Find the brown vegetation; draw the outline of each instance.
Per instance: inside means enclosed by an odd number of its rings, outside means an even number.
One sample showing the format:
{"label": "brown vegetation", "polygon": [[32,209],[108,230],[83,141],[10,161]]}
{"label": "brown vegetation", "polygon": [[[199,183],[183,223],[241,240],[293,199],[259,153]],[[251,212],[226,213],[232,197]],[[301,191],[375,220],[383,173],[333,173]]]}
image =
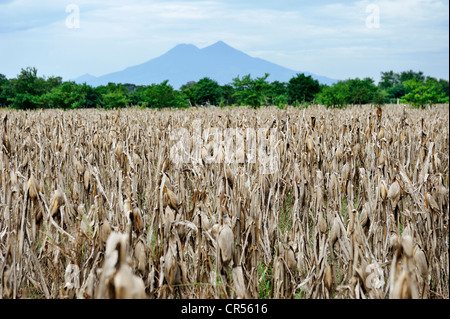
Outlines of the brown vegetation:
{"label": "brown vegetation", "polygon": [[[410,109],[398,106],[379,109],[370,106],[333,110],[317,107],[281,110],[273,108],[254,110],[243,108],[228,109],[148,110],[126,109],[110,112],[94,110],[1,111],[0,196],[0,298],[431,298],[449,298],[449,228],[449,109],[446,105],[427,110]],[[254,154],[249,143],[235,151],[235,161],[227,162],[226,140],[215,141],[208,128],[235,129],[244,134],[245,129],[266,129],[265,152],[276,157],[276,169],[269,172],[260,169],[260,161],[249,161]],[[180,139],[174,138],[174,130],[184,128],[191,151],[201,140],[200,157],[189,154],[191,160],[183,163],[175,161],[170,152]],[[192,123],[201,120],[201,137]],[[206,161],[207,157],[216,154],[215,162]]]}

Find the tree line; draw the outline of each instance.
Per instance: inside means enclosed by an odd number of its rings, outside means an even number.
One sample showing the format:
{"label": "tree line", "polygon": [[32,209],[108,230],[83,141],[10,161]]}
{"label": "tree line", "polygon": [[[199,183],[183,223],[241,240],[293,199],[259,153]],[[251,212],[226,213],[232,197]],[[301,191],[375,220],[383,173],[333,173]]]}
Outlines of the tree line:
{"label": "tree line", "polygon": [[215,105],[220,107],[245,105],[257,108],[262,106],[273,105],[283,108],[289,105],[298,106],[306,106],[310,104],[322,104],[328,107],[341,108],[351,105],[396,103],[397,101],[423,108],[430,104],[449,103],[449,81],[426,76],[422,72],[406,71],[398,73],[391,71],[381,73],[381,79],[377,85],[372,78],[357,78],[340,81],[330,86],[321,84],[310,76],[302,73],[291,78],[288,82],[268,81],[269,74],[254,78],[249,75],[235,77],[230,84],[221,85],[216,81],[207,77],[200,80],[187,82],[177,90],[172,87],[167,80],[159,84],[143,85],[109,83],[95,87],[85,84],[78,84],[72,81],[63,81],[60,76],[38,77],[36,68],[28,67],[20,71],[16,78],[8,79],[0,73],[0,106],[18,109],[60,108],[65,109],[90,108],[101,108],[108,109],[135,106],[143,108],[163,108],[167,107],[184,108],[194,106]]}

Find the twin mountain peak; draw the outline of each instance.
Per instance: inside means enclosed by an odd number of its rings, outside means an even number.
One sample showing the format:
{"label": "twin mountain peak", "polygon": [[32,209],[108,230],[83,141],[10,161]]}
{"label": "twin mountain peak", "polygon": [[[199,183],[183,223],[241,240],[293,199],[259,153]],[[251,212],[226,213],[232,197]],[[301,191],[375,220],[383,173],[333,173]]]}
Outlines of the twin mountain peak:
{"label": "twin mountain peak", "polygon": [[158,84],[166,80],[176,89],[190,81],[197,81],[204,77],[208,77],[216,81],[221,85],[228,84],[237,76],[243,77],[249,73],[253,78],[262,76],[266,73],[270,74],[268,82],[274,81],[287,82],[298,73],[303,73],[311,76],[322,84],[330,85],[338,81],[329,78],[302,71],[296,71],[259,58],[253,57],[228,45],[221,40],[211,45],[201,49],[192,44],[179,44],[164,54],[139,65],[129,67],[123,70],[97,77],[87,74],[73,80],[78,83],[86,83],[93,86],[106,85],[110,82],[123,84],[128,83],[139,85],[150,85],[154,83]]}

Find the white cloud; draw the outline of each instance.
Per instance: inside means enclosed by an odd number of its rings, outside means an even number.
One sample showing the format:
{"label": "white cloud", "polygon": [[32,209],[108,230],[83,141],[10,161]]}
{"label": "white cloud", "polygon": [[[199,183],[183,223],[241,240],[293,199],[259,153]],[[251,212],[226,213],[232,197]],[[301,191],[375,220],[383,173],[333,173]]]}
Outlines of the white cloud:
{"label": "white cloud", "polygon": [[[50,0],[38,1],[24,0],[4,1],[0,2],[0,72],[10,77],[17,75],[22,67],[33,65],[46,74],[60,74],[67,78],[74,77],[87,72],[97,75],[111,72],[146,61],[162,54],[179,43],[192,43],[200,47],[222,40],[242,51],[291,68],[339,78],[351,76],[367,76],[376,77],[391,66],[397,65],[407,68],[422,67],[425,73],[433,73],[438,77],[448,77],[448,2],[435,0],[411,0],[313,1],[296,1],[284,0],[279,2],[257,1],[182,1],[138,0],[122,1]],[[68,29],[65,24],[68,13],[64,10],[69,3],[76,3],[80,8],[80,29]],[[368,28],[366,24],[368,13],[366,9],[369,4],[374,4],[380,8],[380,28]],[[442,59],[440,69],[435,58]]]}

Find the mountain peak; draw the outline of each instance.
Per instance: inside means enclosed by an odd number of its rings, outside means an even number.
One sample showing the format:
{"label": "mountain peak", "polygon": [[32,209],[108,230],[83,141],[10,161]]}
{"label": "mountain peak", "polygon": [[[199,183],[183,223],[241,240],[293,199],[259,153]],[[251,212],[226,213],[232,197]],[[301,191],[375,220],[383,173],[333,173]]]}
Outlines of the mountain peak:
{"label": "mountain peak", "polygon": [[70,81],[75,81],[79,83],[88,83],[93,80],[97,78],[96,77],[88,73],[86,73],[76,79]]}
{"label": "mountain peak", "polygon": [[207,47],[203,48],[203,50],[207,50],[211,49],[218,50],[229,50],[231,49],[236,51],[238,51],[224,42],[223,41],[219,41]]}
{"label": "mountain peak", "polygon": [[193,44],[181,43],[183,44],[179,44],[174,47],[174,48],[178,48],[178,49],[182,48],[185,49],[183,48],[195,49],[199,49],[194,45]]}
{"label": "mountain peak", "polygon": [[212,45],[210,46],[217,47],[230,47],[229,45],[222,41],[218,41]]}
{"label": "mountain peak", "polygon": [[[110,82],[119,83],[132,83],[138,85],[149,85],[153,83],[161,83],[165,80],[169,80],[169,82],[173,87],[178,88],[189,81],[197,81],[204,77],[208,77],[214,79],[221,85],[229,83],[236,76],[249,74],[253,77],[262,76],[266,73],[270,73],[269,81],[277,80],[285,83],[299,72],[283,67],[262,59],[252,57],[241,51],[230,46],[222,41],[218,41],[211,45],[200,49],[196,46],[192,44],[178,44],[169,51],[162,55],[146,62],[142,64],[130,67],[122,71],[115,72],[97,77],[85,75],[77,79],[77,82],[81,81],[85,81],[94,85],[105,85]],[[324,77],[314,76],[322,83],[328,84],[336,81]]]}
{"label": "mountain peak", "polygon": [[184,44],[179,44],[167,52],[167,53],[172,52],[180,53],[195,52],[200,50],[199,48],[192,44],[188,44],[182,43]]}
{"label": "mountain peak", "polygon": [[201,52],[206,56],[213,57],[220,60],[230,60],[228,61],[235,60],[245,58],[251,58],[247,54],[234,48],[222,41],[219,41],[211,45],[202,49]]}

